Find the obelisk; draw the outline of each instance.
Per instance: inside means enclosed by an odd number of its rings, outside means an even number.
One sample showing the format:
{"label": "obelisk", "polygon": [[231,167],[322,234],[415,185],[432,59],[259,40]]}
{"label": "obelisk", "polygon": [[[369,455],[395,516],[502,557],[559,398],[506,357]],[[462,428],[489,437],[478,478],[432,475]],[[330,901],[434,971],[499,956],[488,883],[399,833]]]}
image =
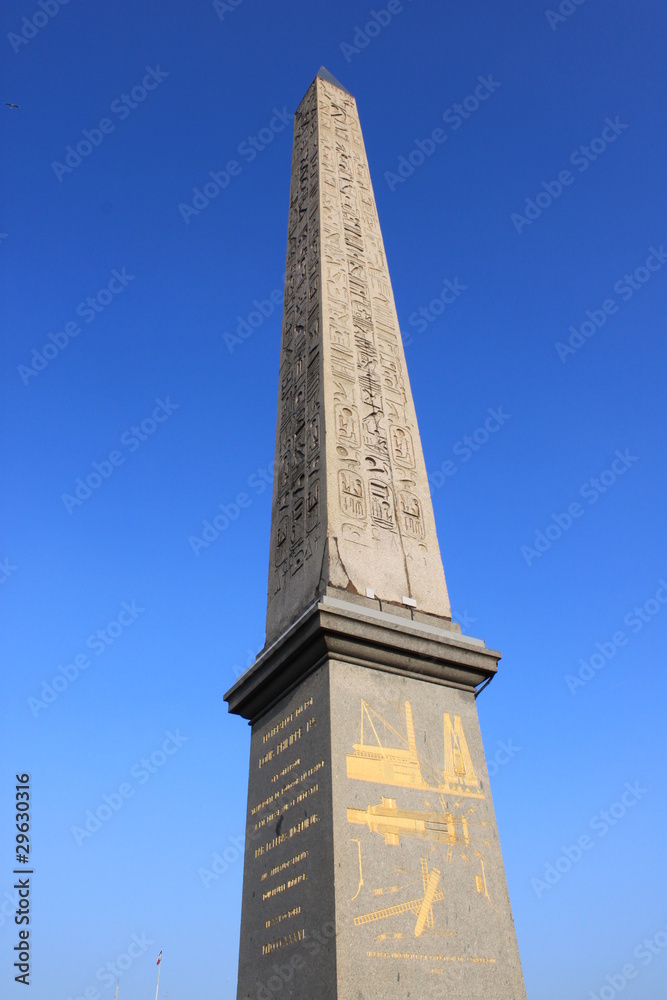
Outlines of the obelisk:
{"label": "obelisk", "polygon": [[476,695],[495,673],[500,655],[452,622],[425,465],[355,99],[322,68],[296,111],[290,195],[265,649],[225,696],[230,711],[248,719],[252,727],[238,986],[238,999],[281,997],[364,1000],[439,997],[455,1000],[525,1000],[525,991],[476,708]]}

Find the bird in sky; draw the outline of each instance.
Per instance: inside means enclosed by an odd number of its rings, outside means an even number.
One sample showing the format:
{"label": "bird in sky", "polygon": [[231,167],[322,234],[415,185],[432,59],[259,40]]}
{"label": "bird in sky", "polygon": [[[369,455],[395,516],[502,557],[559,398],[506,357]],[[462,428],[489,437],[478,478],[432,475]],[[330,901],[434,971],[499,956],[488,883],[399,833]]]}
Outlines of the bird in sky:
{"label": "bird in sky", "polygon": [[19,109],[20,107],[19,105],[9,102],[5,102],[5,105],[11,108],[14,108]]}

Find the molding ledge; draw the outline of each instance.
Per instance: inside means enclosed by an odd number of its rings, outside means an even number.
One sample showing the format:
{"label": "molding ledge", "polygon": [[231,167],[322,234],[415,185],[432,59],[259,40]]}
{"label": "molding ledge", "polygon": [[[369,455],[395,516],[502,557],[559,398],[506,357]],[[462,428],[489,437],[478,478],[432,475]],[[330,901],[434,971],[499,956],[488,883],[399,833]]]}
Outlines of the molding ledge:
{"label": "molding ledge", "polygon": [[259,654],[255,662],[224,695],[230,713],[237,714],[253,723],[309,674],[330,658],[457,688],[475,693],[477,687],[495,677],[500,652],[486,648],[482,640],[457,634],[449,627],[443,628],[364,607],[325,595],[313,604],[276,640]]}

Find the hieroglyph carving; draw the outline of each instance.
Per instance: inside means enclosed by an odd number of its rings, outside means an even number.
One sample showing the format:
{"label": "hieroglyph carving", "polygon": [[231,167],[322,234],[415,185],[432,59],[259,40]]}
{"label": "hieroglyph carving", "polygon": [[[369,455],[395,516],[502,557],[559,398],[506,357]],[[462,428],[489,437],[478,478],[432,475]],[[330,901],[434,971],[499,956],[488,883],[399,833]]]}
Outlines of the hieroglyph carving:
{"label": "hieroglyph carving", "polygon": [[273,554],[269,590],[269,608],[273,597],[287,585],[287,581],[298,576],[321,545],[319,529],[321,518],[321,429],[322,409],[321,386],[320,257],[316,87],[312,86],[296,114],[292,166],[280,374],[280,381],[272,535]]}
{"label": "hieroglyph carving", "polygon": [[400,602],[404,595],[414,597],[419,609],[446,616],[450,614],[422,452],[374,197],[354,97],[318,76],[295,115],[281,357],[267,638],[274,638],[329,584],[363,593],[368,585],[384,600]]}
{"label": "hieroglyph carving", "polygon": [[[448,615],[448,606],[427,483],[386,260],[354,97],[326,81],[318,80],[318,115],[321,201],[320,206],[323,278],[322,301],[327,317],[324,350],[325,372],[334,382],[335,455],[327,452],[331,483],[337,475],[339,488],[329,502],[338,505],[337,545],[351,583],[363,593],[363,583],[370,584],[387,599],[400,600],[404,593],[424,597],[426,576],[434,583],[434,611]],[[384,580],[356,579],[357,558],[367,565],[369,560],[383,563]],[[329,528],[337,518],[329,511]],[[365,548],[374,552],[370,557],[360,551]]]}

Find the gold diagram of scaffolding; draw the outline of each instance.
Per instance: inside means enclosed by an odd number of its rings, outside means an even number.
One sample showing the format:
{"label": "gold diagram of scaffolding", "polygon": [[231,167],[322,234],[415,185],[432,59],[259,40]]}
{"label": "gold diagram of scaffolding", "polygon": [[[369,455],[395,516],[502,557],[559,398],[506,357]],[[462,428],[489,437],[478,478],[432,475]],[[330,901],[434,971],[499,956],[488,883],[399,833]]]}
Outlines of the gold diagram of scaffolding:
{"label": "gold diagram of scaffolding", "polygon": [[[346,755],[347,777],[352,779],[477,798],[484,798],[470,755],[461,719],[455,714],[453,723],[449,713],[443,714],[444,736],[444,770],[440,771],[417,752],[411,703],[405,701],[406,737],[401,734],[366,702],[361,700],[361,742],[353,744],[354,752]],[[392,747],[380,738],[382,726],[400,745]],[[366,742],[364,738],[364,722],[372,733],[375,742]]]}
{"label": "gold diagram of scaffolding", "polygon": [[444,900],[444,892],[437,887],[442,873],[435,867],[429,872],[427,859],[422,857],[421,862],[424,893],[423,897],[412,899],[354,917],[354,926],[361,926],[386,919],[409,912],[417,916],[414,932],[415,937],[420,937],[425,928],[434,928],[433,903]]}

